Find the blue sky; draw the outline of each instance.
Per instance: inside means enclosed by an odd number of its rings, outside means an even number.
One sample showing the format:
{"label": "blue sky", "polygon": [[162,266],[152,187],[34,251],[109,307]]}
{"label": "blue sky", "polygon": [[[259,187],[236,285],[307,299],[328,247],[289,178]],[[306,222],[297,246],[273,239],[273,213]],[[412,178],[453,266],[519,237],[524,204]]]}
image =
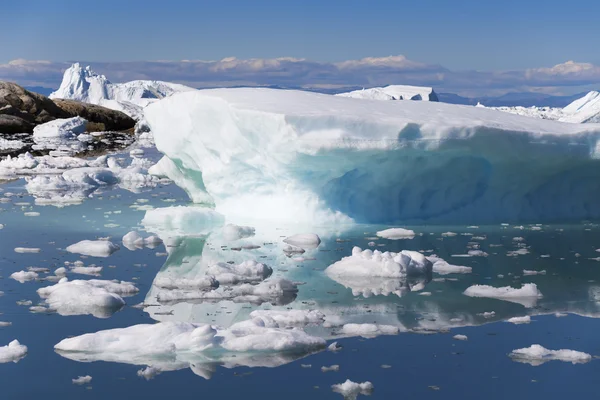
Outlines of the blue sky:
{"label": "blue sky", "polygon": [[452,0],[372,1],[363,0],[303,1],[269,0],[256,1],[130,0],[77,1],[67,0],[3,1],[0,17],[0,37],[12,39],[3,42],[0,61],[5,62],[15,58],[58,60],[121,61],[142,60],[219,59],[230,56],[241,58],[301,57],[319,61],[337,61],[373,56],[404,55],[411,59],[432,64],[438,63],[453,69],[515,69],[555,65],[570,59],[600,64],[600,52],[594,50],[600,39],[598,20],[600,13],[600,1]]}
{"label": "blue sky", "polygon": [[[364,58],[400,55],[425,66],[432,75],[425,77],[398,75],[397,80],[406,79],[407,83],[432,85],[440,82],[451,89],[461,90],[459,82],[468,83],[475,71],[485,71],[488,75],[477,74],[478,82],[463,90],[504,90],[513,83],[513,90],[534,89],[565,92],[565,87],[574,86],[571,91],[600,82],[600,72],[594,70],[600,64],[598,16],[600,12],[600,1],[514,0],[403,0],[391,1],[343,0],[263,1],[121,0],[86,1],[60,0],[3,1],[0,17],[0,38],[11,38],[2,42],[0,57],[0,78],[56,85],[56,72],[30,74],[33,65],[6,66],[12,59],[47,60],[56,62],[79,61],[90,63],[98,70],[115,80],[136,76],[189,82],[190,77],[169,74],[132,61],[172,60],[217,60],[233,56],[239,59],[269,59],[281,57],[303,58],[323,65]],[[588,65],[586,79],[569,77],[569,86],[559,81],[540,89],[539,80],[497,83],[499,76],[489,76],[499,71],[517,72],[528,77],[527,69],[549,68],[570,60]],[[363,85],[384,81],[388,76],[365,79],[350,79],[344,83]],[[212,83],[224,79],[239,79],[230,75],[209,78]],[[493,78],[495,83],[485,87],[488,80]]]}

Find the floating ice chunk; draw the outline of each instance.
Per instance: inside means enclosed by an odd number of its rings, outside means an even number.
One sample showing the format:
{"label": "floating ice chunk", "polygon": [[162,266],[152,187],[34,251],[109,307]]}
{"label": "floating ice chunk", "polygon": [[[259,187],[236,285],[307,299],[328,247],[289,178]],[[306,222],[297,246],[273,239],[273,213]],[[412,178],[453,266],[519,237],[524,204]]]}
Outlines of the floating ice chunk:
{"label": "floating ice chunk", "polygon": [[440,235],[443,237],[452,237],[457,236],[457,233],[453,232],[445,232]]}
{"label": "floating ice chunk", "polygon": [[470,267],[455,265],[450,264],[443,260],[439,260],[434,262],[432,268],[433,272],[441,275],[454,274],[466,274],[472,272],[472,268]]}
{"label": "floating ice chunk", "polygon": [[103,267],[97,266],[75,266],[70,269],[70,272],[77,274],[95,276],[99,276],[103,269]]}
{"label": "floating ice chunk", "polygon": [[383,253],[377,250],[373,251],[369,249],[363,251],[358,247],[354,247],[352,251],[352,256],[346,257],[335,263],[329,266],[326,270],[327,275],[331,277],[340,276],[373,277],[400,278],[408,276],[424,275],[430,276],[432,272],[432,263],[425,256],[420,253],[413,251],[404,250],[398,253],[388,252]]}
{"label": "floating ice chunk", "polygon": [[73,253],[96,257],[107,257],[119,250],[119,246],[112,243],[112,242],[105,240],[83,240],[79,242],[71,245],[66,248],[66,251]]}
{"label": "floating ice chunk", "polygon": [[78,385],[82,385],[90,383],[92,381],[92,377],[88,375],[84,376],[79,376],[78,378],[74,379],[72,379],[72,383]]}
{"label": "floating ice chunk", "polygon": [[515,324],[527,324],[531,322],[531,320],[530,316],[524,316],[522,317],[513,317],[508,319],[507,322]]}
{"label": "floating ice chunk", "polygon": [[321,242],[320,237],[316,234],[298,234],[285,238],[283,241],[288,244],[305,249],[313,249],[318,247]]}
{"label": "floating ice chunk", "polygon": [[131,295],[137,293],[138,289],[133,284],[126,282],[95,280],[87,280],[89,281],[78,280],[70,281],[66,278],[62,278],[57,284],[39,289],[37,291],[41,298],[45,299],[49,309],[57,312],[62,315],[77,315],[90,314],[100,318],[107,318],[124,306],[125,302],[120,295]]}
{"label": "floating ice chunk", "polygon": [[375,234],[380,237],[392,240],[407,239],[413,239],[415,235],[414,231],[402,228],[392,228],[380,231]]}
{"label": "floating ice chunk", "polygon": [[247,226],[240,226],[232,224],[228,224],[223,227],[223,233],[225,240],[232,241],[253,236],[254,236],[255,232],[255,228]]}
{"label": "floating ice chunk", "polygon": [[222,226],[225,217],[211,209],[197,206],[175,206],[173,207],[159,208],[147,211],[142,222],[146,229],[152,231],[170,233],[182,235],[196,235],[208,233],[215,227]]}
{"label": "floating ice chunk", "polygon": [[151,380],[162,372],[160,369],[149,366],[143,369],[137,371],[137,376],[142,377],[147,380]]}
{"label": "floating ice chunk", "polygon": [[467,341],[468,339],[469,338],[465,335],[459,334],[453,336],[453,339],[461,341]]}
{"label": "floating ice chunk", "polygon": [[373,393],[374,387],[372,383],[368,381],[360,383],[357,383],[347,379],[344,383],[332,385],[332,390],[337,393],[341,394],[346,400],[356,400],[359,394],[369,396]]}
{"label": "floating ice chunk", "polygon": [[340,333],[346,336],[360,336],[370,338],[382,335],[397,335],[400,331],[398,327],[390,325],[371,324],[367,323],[361,324],[354,323],[350,323],[342,326]]}
{"label": "floating ice chunk", "polygon": [[471,297],[482,297],[493,298],[512,302],[520,304],[528,308],[534,307],[538,299],[542,297],[542,293],[538,290],[537,285],[532,283],[528,283],[517,289],[508,286],[498,288],[486,285],[475,285],[471,286],[462,293]]}
{"label": "floating ice chunk", "polygon": [[144,243],[144,239],[142,237],[138,232],[134,231],[129,232],[123,236],[122,241],[125,247],[126,247],[130,250],[135,250],[135,248],[139,248],[143,247]]}
{"label": "floating ice chunk", "polygon": [[144,243],[147,247],[152,248],[153,248],[159,245],[163,242],[159,237],[155,235],[152,235],[145,238],[144,239]]}
{"label": "floating ice chunk", "polygon": [[9,140],[1,138],[0,139],[0,150],[17,150],[22,148],[26,146],[26,145],[23,141],[17,140]]}
{"label": "floating ice chunk", "polygon": [[5,327],[12,326],[12,322],[10,322],[0,321],[0,327]]}
{"label": "floating ice chunk", "polygon": [[537,271],[535,270],[523,270],[523,274],[524,276],[539,275],[546,275],[546,270]]}
{"label": "floating ice chunk", "polygon": [[313,324],[321,324],[325,321],[325,316],[322,312],[315,310],[287,310],[283,311],[279,310],[255,310],[250,313],[250,317],[254,318],[257,317],[266,317],[274,319],[280,327],[302,327]]}
{"label": "floating ice chunk", "polygon": [[301,254],[305,253],[305,250],[303,248],[291,245],[284,245],[282,251],[289,257],[290,257],[296,254]]}
{"label": "floating ice chunk", "polygon": [[529,254],[529,250],[526,248],[520,248],[520,249],[513,251],[511,251],[507,252],[507,256],[516,256]]}
{"label": "floating ice chunk", "polygon": [[583,352],[572,350],[563,349],[557,350],[549,350],[538,344],[534,344],[527,348],[513,350],[509,355],[514,361],[516,361],[529,364],[533,366],[538,366],[549,361],[556,360],[566,362],[570,362],[574,364],[586,363],[592,360],[592,355]]}
{"label": "floating ice chunk", "polygon": [[17,247],[13,250],[17,253],[38,253],[42,250],[39,248],[29,248],[21,247]]}
{"label": "floating ice chunk", "polygon": [[0,347],[0,363],[17,362],[26,356],[28,350],[26,346],[20,344],[18,340],[14,340],[7,345]]}
{"label": "floating ice chunk", "polygon": [[218,336],[223,338],[221,345],[224,349],[231,351],[274,351],[283,352],[316,350],[325,348],[326,343],[324,339],[312,336],[297,328],[287,329],[282,329],[273,319],[263,316],[253,318],[249,320],[237,323],[224,330],[218,332]]}
{"label": "floating ice chunk", "polygon": [[225,263],[218,263],[211,266],[207,269],[206,273],[215,277],[220,284],[227,285],[235,285],[235,284],[261,281],[267,278],[272,274],[273,270],[266,265],[252,260],[248,260],[236,265],[233,265]]}
{"label": "floating ice chunk", "polygon": [[62,119],[56,119],[36,126],[33,131],[33,137],[37,139],[42,138],[58,138],[73,137],[83,133],[86,131],[88,121],[81,117],[72,117],[74,118]]}
{"label": "floating ice chunk", "polygon": [[496,313],[493,311],[489,312],[485,312],[476,314],[480,316],[481,316],[487,319],[492,318],[494,317]]}
{"label": "floating ice chunk", "polygon": [[30,271],[19,271],[14,273],[12,273],[9,277],[21,283],[28,281],[34,280],[38,278],[38,274],[36,272]]}
{"label": "floating ice chunk", "polygon": [[325,373],[326,372],[338,372],[340,368],[340,366],[338,365],[332,365],[328,367],[327,366],[323,366],[321,367],[321,371]]}
{"label": "floating ice chunk", "polygon": [[327,348],[327,350],[333,352],[337,352],[341,350],[342,350],[342,346],[338,346],[337,341],[336,342],[332,342]]}

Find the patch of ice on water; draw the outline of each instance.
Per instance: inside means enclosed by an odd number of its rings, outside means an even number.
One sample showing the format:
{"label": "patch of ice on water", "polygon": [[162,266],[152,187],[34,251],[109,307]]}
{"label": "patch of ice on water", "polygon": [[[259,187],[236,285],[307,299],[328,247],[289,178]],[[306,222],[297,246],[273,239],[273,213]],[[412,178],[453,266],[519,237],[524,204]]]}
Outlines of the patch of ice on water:
{"label": "patch of ice on water", "polygon": [[542,297],[542,293],[538,290],[537,285],[532,283],[528,283],[517,289],[507,286],[498,288],[486,285],[472,285],[462,293],[470,297],[485,297],[508,301],[520,304],[528,308],[534,307],[538,299]]}
{"label": "patch of ice on water", "polygon": [[578,351],[565,349],[555,350],[549,350],[538,344],[534,344],[529,347],[514,350],[508,355],[515,361],[529,364],[533,366],[538,366],[546,362],[555,360],[559,361],[568,362],[575,364],[586,363],[592,360],[592,356],[590,354]]}
{"label": "patch of ice on water", "polygon": [[0,363],[17,362],[26,356],[28,350],[27,346],[20,344],[18,340],[12,340],[8,345],[0,347]]}
{"label": "patch of ice on water", "polygon": [[112,242],[105,240],[83,240],[79,242],[68,246],[65,250],[71,253],[79,254],[96,257],[107,257],[119,250],[119,246],[112,243]]}
{"label": "patch of ice on water", "polygon": [[409,239],[413,239],[415,235],[414,231],[402,228],[390,228],[385,230],[379,231],[375,234],[379,237],[392,240]]}
{"label": "patch of ice on water", "polygon": [[356,400],[359,394],[370,396],[374,389],[374,385],[368,381],[360,383],[354,382],[348,379],[344,383],[332,385],[332,390],[337,393],[341,394],[346,400]]}

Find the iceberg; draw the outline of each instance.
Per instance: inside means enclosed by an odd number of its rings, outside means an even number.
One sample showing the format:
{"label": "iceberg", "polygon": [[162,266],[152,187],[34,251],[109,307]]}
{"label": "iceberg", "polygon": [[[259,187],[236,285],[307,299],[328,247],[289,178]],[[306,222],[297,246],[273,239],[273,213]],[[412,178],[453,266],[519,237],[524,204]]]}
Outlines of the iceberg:
{"label": "iceberg", "polygon": [[145,80],[139,80],[123,83],[112,83],[103,75],[99,75],[92,70],[90,66],[82,67],[79,63],[75,63],[65,71],[61,84],[58,90],[48,95],[52,99],[70,99],[99,105],[122,112],[138,120],[143,118],[143,108],[153,102],[179,92],[197,90],[187,86],[168,82]]}
{"label": "iceberg", "polygon": [[367,89],[357,90],[349,92],[337,94],[336,96],[364,99],[379,100],[406,100],[439,101],[437,95],[431,87],[424,87],[401,85],[390,85],[385,87],[376,87]]}
{"label": "iceberg", "polygon": [[446,223],[475,224],[524,221],[542,222],[600,218],[600,159],[600,124],[572,124],[529,118],[477,107],[418,101],[371,101],[298,91],[255,88],[202,90],[176,94],[146,107],[145,116],[154,133],[157,147],[172,162],[162,171],[171,174],[177,169],[175,183],[187,191],[193,201],[210,199],[216,211],[237,222],[254,221],[274,221],[315,225],[358,223]]}

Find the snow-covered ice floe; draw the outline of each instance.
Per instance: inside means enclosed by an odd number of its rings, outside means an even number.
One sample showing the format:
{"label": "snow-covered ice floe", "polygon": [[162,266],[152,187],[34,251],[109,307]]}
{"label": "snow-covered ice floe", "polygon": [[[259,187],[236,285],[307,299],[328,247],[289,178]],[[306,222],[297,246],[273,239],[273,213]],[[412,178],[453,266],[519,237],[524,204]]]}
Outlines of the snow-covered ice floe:
{"label": "snow-covered ice floe", "polygon": [[555,350],[549,350],[538,344],[534,344],[527,348],[513,350],[509,355],[514,361],[516,361],[529,364],[533,366],[538,366],[546,362],[555,360],[577,364],[586,363],[592,360],[592,356],[590,354],[578,351],[565,349]]}
{"label": "snow-covered ice floe", "polygon": [[375,234],[379,237],[392,240],[407,239],[413,239],[415,235],[415,231],[402,228],[390,228],[385,230],[379,231]]}
{"label": "snow-covered ice floe", "polygon": [[112,329],[65,339],[54,346],[63,357],[86,362],[99,360],[149,366],[154,369],[142,375],[152,372],[154,376],[164,370],[175,370],[189,367],[196,373],[208,379],[214,370],[214,366],[221,364],[227,367],[234,367],[239,365],[254,366],[277,366],[314,352],[323,350],[327,344],[324,339],[307,334],[302,329],[281,327],[277,321],[266,316],[262,316],[239,322],[226,329],[207,324],[196,324],[185,322],[164,322],[153,324],[136,325],[126,328]]}
{"label": "snow-covered ice floe", "polygon": [[90,314],[99,318],[106,318],[111,316],[115,312],[121,309],[126,304],[121,296],[130,296],[136,294],[138,290],[133,283],[121,281],[95,280],[77,280],[69,281],[66,277],[61,279],[57,284],[50,286],[38,289],[37,292],[42,299],[44,299],[48,306],[48,311],[54,311],[62,315],[81,315]]}
{"label": "snow-covered ice floe", "polygon": [[20,344],[18,340],[12,340],[8,345],[4,346],[0,346],[0,363],[17,362],[26,356],[28,350],[27,346]]}
{"label": "snow-covered ice floe", "polygon": [[466,289],[463,294],[472,297],[482,297],[498,299],[521,304],[527,308],[530,308],[535,306],[539,298],[542,298],[542,294],[537,287],[537,285],[532,283],[522,284],[522,287],[518,289],[508,286],[498,288],[486,285],[473,285]]}
{"label": "snow-covered ice floe", "polygon": [[348,379],[346,381],[340,384],[336,384],[332,385],[332,390],[337,393],[341,394],[346,400],[356,400],[359,395],[363,395],[370,396],[374,389],[374,385],[368,381],[360,383],[354,382]]}
{"label": "snow-covered ice floe", "polygon": [[[600,187],[596,184],[600,178],[600,124],[572,124],[529,118],[477,107],[418,101],[371,101],[298,91],[257,88],[198,90],[176,94],[146,107],[145,116],[155,135],[157,148],[171,160],[171,167],[177,168],[177,184],[188,192],[194,201],[210,199],[218,212],[235,221],[268,220],[320,224],[359,222],[382,223],[486,223],[523,220],[547,221],[592,219],[600,217]],[[573,181],[578,181],[578,191],[569,190]]]}
{"label": "snow-covered ice floe", "polygon": [[112,243],[112,242],[105,240],[83,240],[67,247],[65,250],[71,253],[81,254],[83,255],[97,257],[107,257],[119,250],[119,246]]}

